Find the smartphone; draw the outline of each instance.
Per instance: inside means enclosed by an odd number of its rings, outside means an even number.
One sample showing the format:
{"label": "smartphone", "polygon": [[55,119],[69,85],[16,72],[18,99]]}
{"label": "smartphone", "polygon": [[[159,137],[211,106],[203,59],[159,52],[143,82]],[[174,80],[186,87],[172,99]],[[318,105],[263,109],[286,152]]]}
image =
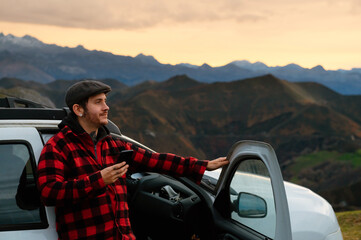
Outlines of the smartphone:
{"label": "smartphone", "polygon": [[123,150],[122,152],[121,150],[118,160],[118,162],[122,162],[124,161],[129,165],[132,159],[133,154],[133,150]]}

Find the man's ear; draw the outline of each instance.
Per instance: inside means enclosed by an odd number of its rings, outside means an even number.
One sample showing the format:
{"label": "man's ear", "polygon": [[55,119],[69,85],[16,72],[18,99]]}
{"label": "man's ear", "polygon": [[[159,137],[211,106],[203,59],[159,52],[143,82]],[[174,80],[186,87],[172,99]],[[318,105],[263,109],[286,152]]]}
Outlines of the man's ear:
{"label": "man's ear", "polygon": [[84,109],[78,104],[74,104],[73,107],[73,111],[78,117],[82,117],[84,114]]}

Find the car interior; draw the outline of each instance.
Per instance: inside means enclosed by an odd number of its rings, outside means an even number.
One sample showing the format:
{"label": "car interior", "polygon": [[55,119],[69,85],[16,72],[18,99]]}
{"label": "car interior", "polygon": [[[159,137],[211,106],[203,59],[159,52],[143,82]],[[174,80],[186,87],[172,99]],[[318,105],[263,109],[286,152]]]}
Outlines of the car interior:
{"label": "car interior", "polygon": [[204,199],[195,192],[198,186],[194,185],[194,190],[191,189],[181,182],[171,177],[154,173],[136,173],[127,175],[128,189],[128,200],[130,211],[130,216],[133,230],[138,239],[213,239],[214,231],[210,209],[206,203],[206,199]]}

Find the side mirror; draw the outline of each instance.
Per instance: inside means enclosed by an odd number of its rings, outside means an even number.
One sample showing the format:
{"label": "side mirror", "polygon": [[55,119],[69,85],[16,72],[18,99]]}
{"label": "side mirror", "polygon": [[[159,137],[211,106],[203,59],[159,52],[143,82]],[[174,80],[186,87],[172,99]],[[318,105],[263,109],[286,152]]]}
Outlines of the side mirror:
{"label": "side mirror", "polygon": [[236,204],[237,209],[236,211],[240,217],[247,218],[262,218],[266,216],[267,214],[267,206],[266,201],[262,198],[256,195],[248,193],[242,192],[238,194],[238,196]]}

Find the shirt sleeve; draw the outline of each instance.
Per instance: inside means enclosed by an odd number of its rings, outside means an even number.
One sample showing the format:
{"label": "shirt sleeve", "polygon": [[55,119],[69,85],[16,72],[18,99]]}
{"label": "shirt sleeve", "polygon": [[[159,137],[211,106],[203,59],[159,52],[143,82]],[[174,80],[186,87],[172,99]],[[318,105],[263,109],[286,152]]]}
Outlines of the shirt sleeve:
{"label": "shirt sleeve", "polygon": [[66,203],[75,203],[86,197],[94,197],[105,192],[106,188],[103,180],[100,171],[94,173],[85,177],[71,180],[65,180],[65,173],[68,169],[64,162],[64,157],[55,147],[50,144],[46,144],[42,151],[39,161],[37,175],[38,173],[38,187],[41,194],[41,198],[45,205],[51,206],[58,205],[62,205]]}
{"label": "shirt sleeve", "polygon": [[188,177],[194,181],[199,184],[206,169],[209,160],[199,160],[193,157],[184,157],[178,156],[174,154],[168,153],[157,153],[146,150],[135,146],[130,144],[126,144],[126,148],[134,150],[133,157],[133,161],[130,167],[133,169],[144,171],[152,171],[167,174],[173,176],[184,176]]}

